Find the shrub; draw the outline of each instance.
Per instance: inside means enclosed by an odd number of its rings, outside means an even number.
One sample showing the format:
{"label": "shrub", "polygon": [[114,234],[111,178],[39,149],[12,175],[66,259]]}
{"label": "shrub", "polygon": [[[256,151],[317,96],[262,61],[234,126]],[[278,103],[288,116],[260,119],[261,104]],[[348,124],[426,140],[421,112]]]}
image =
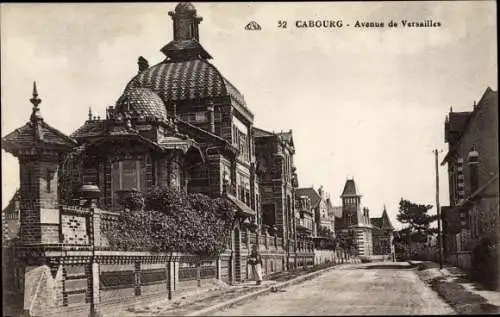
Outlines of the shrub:
{"label": "shrub", "polygon": [[226,246],[226,238],[231,232],[235,216],[231,203],[224,198],[213,199],[203,194],[190,194],[171,188],[163,188],[157,187],[148,192],[144,196],[143,208],[138,210],[129,207],[136,207],[142,204],[141,197],[137,196],[128,200],[128,207],[115,224],[108,230],[107,235],[111,246],[124,250],[138,249],[159,252],[187,252],[202,255],[215,255],[221,252]]}

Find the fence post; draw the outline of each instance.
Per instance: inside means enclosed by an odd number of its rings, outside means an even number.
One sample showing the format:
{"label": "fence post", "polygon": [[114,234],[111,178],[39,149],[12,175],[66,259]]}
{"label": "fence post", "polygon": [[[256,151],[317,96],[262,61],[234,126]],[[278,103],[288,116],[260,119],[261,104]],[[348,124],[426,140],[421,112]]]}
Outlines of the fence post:
{"label": "fence post", "polygon": [[135,262],[135,267],[134,271],[135,275],[135,288],[134,286],[135,292],[135,296],[140,296],[141,294],[141,263],[138,261]]}
{"label": "fence post", "polygon": [[172,280],[173,272],[171,263],[172,264],[171,260],[168,260],[166,266],[167,283],[168,299],[171,300],[172,298],[172,287],[173,289]]}
{"label": "fence post", "polygon": [[196,263],[196,270],[197,286],[200,287],[201,287],[201,261],[199,258]]}
{"label": "fence post", "polygon": [[217,258],[216,263],[217,274],[216,276],[218,280],[222,280],[222,271],[221,273],[222,269],[221,256],[220,254]]}
{"label": "fence post", "polygon": [[232,250],[231,252],[228,263],[229,279],[230,285],[234,285],[234,278],[233,261],[233,255],[234,257]]}

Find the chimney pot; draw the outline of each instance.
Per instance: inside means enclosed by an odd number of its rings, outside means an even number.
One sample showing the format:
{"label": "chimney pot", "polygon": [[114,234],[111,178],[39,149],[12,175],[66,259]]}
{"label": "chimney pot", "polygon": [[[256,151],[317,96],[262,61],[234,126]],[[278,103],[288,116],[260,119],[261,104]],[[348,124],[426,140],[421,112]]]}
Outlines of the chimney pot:
{"label": "chimney pot", "polygon": [[142,56],[141,55],[138,59],[138,73],[142,73],[144,71],[149,68],[149,64],[147,60]]}

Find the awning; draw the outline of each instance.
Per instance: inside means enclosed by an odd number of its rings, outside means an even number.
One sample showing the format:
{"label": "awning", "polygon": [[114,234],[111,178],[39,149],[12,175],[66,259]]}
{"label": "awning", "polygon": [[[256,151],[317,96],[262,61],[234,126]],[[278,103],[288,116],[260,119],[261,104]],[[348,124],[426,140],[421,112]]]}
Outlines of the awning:
{"label": "awning", "polygon": [[226,193],[227,198],[237,207],[238,211],[239,211],[244,214],[244,216],[248,217],[249,216],[256,216],[256,212],[237,198],[233,196],[230,194]]}
{"label": "awning", "polygon": [[296,227],[297,231],[301,231],[311,233],[312,231],[311,229],[307,227],[300,224],[296,224]]}
{"label": "awning", "polygon": [[205,162],[205,158],[201,150],[198,145],[194,140],[186,138],[186,139],[173,136],[169,136],[164,138],[160,140],[159,145],[163,150],[178,150],[185,154],[189,152],[195,153],[199,161]]}

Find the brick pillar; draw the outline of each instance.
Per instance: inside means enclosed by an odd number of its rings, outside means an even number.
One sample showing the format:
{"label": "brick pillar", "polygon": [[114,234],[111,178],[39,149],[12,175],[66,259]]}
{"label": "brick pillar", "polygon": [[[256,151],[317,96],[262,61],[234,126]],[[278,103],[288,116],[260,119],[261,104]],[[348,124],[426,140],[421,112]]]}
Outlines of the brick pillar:
{"label": "brick pillar", "polygon": [[94,303],[95,304],[99,304],[100,300],[100,293],[99,274],[99,264],[97,263],[93,263],[91,264],[92,284],[92,295]]}
{"label": "brick pillar", "polygon": [[135,275],[135,294],[136,296],[140,296],[141,294],[141,279],[140,281],[141,273],[140,262],[135,262],[135,267],[134,271]]}

